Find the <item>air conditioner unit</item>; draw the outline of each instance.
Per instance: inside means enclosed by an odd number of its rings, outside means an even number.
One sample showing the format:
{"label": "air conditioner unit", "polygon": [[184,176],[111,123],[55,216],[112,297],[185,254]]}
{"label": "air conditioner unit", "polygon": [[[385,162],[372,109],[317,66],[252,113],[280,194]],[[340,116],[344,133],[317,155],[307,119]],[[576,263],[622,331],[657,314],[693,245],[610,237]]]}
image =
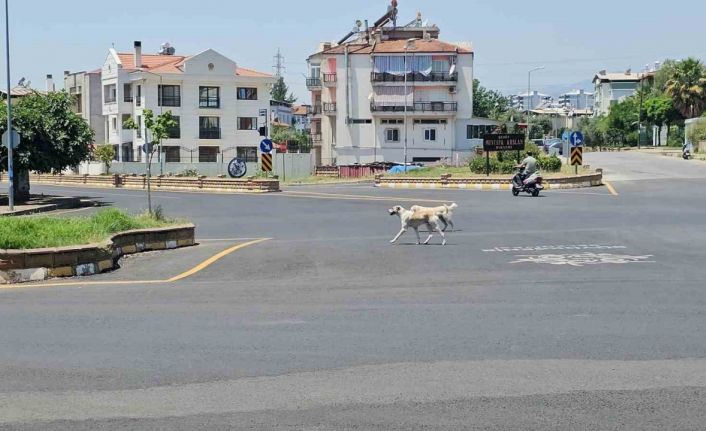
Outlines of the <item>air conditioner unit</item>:
{"label": "air conditioner unit", "polygon": [[450,86],[449,89],[449,93],[452,94],[456,94],[457,92],[457,87],[455,86]]}

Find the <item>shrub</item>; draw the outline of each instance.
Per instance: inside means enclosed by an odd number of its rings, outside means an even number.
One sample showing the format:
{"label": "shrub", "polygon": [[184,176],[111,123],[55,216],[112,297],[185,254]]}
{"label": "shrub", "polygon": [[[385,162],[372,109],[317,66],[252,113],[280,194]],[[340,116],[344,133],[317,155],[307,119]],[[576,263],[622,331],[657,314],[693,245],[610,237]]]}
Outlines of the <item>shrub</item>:
{"label": "shrub", "polygon": [[546,156],[538,158],[538,163],[540,170],[547,172],[557,172],[561,170],[562,166],[562,161],[555,155],[547,157]]}
{"label": "shrub", "polygon": [[539,147],[539,146],[531,142],[525,145],[525,152],[530,154],[534,157],[536,158],[542,154],[542,152]]}
{"label": "shrub", "polygon": [[[496,154],[490,156],[490,172],[497,174],[510,174],[514,172],[514,167],[517,163],[513,160],[499,160]],[[486,157],[476,157],[471,161],[469,165],[471,172],[478,174],[486,174]]]}

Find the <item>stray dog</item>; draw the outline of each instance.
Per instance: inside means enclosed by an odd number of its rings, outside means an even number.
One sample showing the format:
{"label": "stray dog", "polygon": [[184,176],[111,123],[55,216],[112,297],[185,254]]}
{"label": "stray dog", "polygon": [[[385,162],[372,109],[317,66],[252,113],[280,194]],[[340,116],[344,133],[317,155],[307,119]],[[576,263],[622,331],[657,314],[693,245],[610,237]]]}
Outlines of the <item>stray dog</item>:
{"label": "stray dog", "polygon": [[433,208],[429,208],[420,206],[414,206],[410,208],[411,211],[418,212],[420,211],[425,212],[429,212],[435,214],[444,225],[443,231],[446,232],[450,225],[452,233],[455,229],[454,224],[452,220],[453,216],[453,213],[458,207],[457,203],[453,203],[449,205],[444,204],[443,206]]}
{"label": "stray dog", "polygon": [[426,211],[416,211],[407,210],[400,206],[396,206],[388,210],[391,216],[396,215],[400,217],[402,227],[398,234],[390,243],[395,244],[403,234],[410,228],[414,229],[417,237],[417,245],[421,245],[421,239],[419,233],[419,227],[426,225],[430,233],[424,244],[428,244],[433,236],[434,232],[438,232],[441,236],[443,240],[441,245],[446,245],[446,240],[445,235],[439,226],[440,218],[435,213]]}

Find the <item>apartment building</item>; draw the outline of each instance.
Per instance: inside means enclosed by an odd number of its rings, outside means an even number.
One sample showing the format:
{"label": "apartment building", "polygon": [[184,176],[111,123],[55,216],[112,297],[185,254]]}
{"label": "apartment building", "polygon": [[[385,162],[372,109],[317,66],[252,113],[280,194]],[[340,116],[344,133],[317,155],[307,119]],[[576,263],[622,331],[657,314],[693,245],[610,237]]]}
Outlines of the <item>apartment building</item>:
{"label": "apartment building", "polygon": [[[133,53],[120,53],[111,48],[101,71],[102,111],[107,136],[106,142],[115,146],[119,161],[144,161],[143,147],[150,138],[144,124],[143,115],[145,109],[150,109],[157,115],[170,110],[178,124],[170,132],[170,137],[162,143],[165,162],[219,162],[227,151],[229,157],[239,156],[249,162],[257,160],[257,150],[260,139],[258,129],[266,124],[267,116],[259,114],[270,112],[270,91],[276,80],[272,75],[241,67],[234,61],[211,49],[195,55],[187,56],[174,55],[174,49],[165,43],[157,55],[142,54],[142,43],[136,40]],[[138,126],[137,130],[124,129],[123,124],[131,117]]]}
{"label": "apartment building", "polygon": [[593,93],[582,90],[573,90],[559,96],[559,106],[569,110],[593,110],[595,104],[594,95]]}
{"label": "apartment building", "polygon": [[316,53],[308,57],[309,75],[306,84],[311,93],[311,136],[319,165],[381,162],[403,162],[406,136],[408,161],[422,162],[453,158],[470,153],[472,148],[482,143],[473,127],[490,125],[493,121],[473,118],[473,66],[474,56],[470,43],[452,43],[439,40],[439,27],[428,25],[420,15],[409,24],[398,25],[396,1],[386,14],[371,26],[358,21],[355,29],[337,43],[322,43]]}
{"label": "apartment building", "polygon": [[74,99],[72,110],[86,120],[95,133],[94,138],[94,144],[103,144],[107,142],[106,137],[106,124],[103,114],[101,69],[88,72],[85,71],[72,73],[69,71],[64,71],[64,88]]}
{"label": "apartment building", "polygon": [[310,113],[311,105],[295,105],[293,108],[293,122],[295,130],[308,133],[311,129],[311,122]]}
{"label": "apartment building", "polygon": [[594,115],[599,116],[608,114],[612,106],[622,100],[635,94],[643,77],[643,73],[633,73],[629,68],[626,72],[616,73],[609,73],[605,70],[598,72],[594,77],[593,81],[595,88],[594,111]]}
{"label": "apartment building", "polygon": [[510,96],[510,105],[515,109],[523,111],[539,109],[550,106],[553,102],[551,95],[544,94],[537,91],[533,91]]}

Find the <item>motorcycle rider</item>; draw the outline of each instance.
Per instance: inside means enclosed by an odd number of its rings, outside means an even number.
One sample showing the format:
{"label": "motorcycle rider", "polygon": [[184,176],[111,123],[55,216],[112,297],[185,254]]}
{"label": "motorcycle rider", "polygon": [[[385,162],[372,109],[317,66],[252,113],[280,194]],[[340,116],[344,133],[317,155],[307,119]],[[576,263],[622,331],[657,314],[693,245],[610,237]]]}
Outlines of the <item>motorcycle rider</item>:
{"label": "motorcycle rider", "polygon": [[521,170],[518,174],[521,183],[532,175],[538,171],[537,166],[538,162],[533,156],[531,152],[527,152],[525,159],[520,162],[520,164],[516,166]]}

